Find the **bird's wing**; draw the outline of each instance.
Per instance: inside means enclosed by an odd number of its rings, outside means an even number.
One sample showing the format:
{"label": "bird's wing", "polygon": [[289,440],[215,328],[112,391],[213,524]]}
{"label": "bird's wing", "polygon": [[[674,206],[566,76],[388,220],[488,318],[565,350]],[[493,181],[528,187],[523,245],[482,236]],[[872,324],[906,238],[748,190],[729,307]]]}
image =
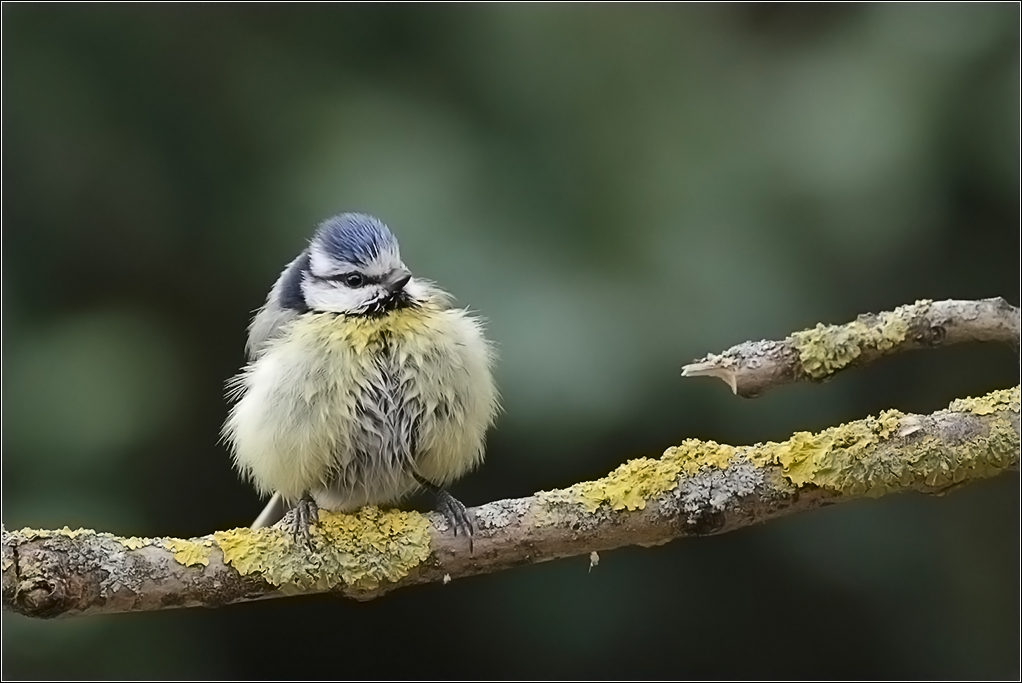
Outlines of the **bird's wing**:
{"label": "bird's wing", "polygon": [[[255,315],[249,327],[246,351],[250,360],[256,359],[268,343],[278,336],[284,325],[294,319],[305,309],[300,287],[303,270],[307,267],[309,256],[307,248],[287,266],[278,278],[270,292],[265,303]],[[279,493],[275,493],[252,525],[252,530],[271,526],[280,520],[289,508]]]}
{"label": "bird's wing", "polygon": [[307,266],[309,250],[305,250],[287,266],[278,278],[270,292],[265,303],[255,315],[249,327],[246,351],[250,360],[257,358],[267,343],[276,337],[283,326],[299,315],[304,309],[304,302],[300,288],[303,269]]}

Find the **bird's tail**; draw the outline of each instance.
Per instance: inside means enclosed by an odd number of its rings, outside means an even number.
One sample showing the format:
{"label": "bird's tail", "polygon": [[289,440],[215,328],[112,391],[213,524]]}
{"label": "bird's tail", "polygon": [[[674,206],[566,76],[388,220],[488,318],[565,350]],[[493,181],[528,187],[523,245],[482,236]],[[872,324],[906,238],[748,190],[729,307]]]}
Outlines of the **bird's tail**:
{"label": "bird's tail", "polygon": [[281,520],[287,510],[287,506],[279,493],[275,492],[263,510],[251,526],[251,529],[258,529],[270,526]]}

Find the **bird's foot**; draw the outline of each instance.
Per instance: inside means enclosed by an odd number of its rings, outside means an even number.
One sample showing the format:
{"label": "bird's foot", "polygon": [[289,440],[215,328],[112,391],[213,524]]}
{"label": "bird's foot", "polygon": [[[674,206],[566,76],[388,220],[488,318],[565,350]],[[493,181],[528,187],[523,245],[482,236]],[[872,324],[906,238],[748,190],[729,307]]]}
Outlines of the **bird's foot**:
{"label": "bird's foot", "polygon": [[280,523],[283,528],[292,538],[295,543],[302,543],[307,547],[311,548],[312,544],[311,535],[311,525],[318,523],[318,506],[310,494],[306,493],[292,508],[285,513]]}
{"label": "bird's foot", "polygon": [[474,524],[465,505],[443,488],[432,483],[416,474],[414,476],[417,482],[432,493],[436,498],[436,511],[443,515],[454,531],[455,537],[461,531],[468,539],[470,553],[473,552]]}

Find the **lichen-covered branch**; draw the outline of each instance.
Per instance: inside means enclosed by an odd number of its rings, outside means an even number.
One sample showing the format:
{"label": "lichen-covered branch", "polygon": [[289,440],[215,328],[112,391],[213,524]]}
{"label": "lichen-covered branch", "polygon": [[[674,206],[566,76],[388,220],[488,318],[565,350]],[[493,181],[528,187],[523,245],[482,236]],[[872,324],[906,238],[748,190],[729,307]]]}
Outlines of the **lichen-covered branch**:
{"label": "lichen-covered branch", "polygon": [[478,531],[472,553],[464,537],[455,537],[437,515],[366,508],[354,515],[326,514],[314,529],[314,551],[295,545],[279,529],[233,529],[194,539],[124,538],[87,530],[3,530],[2,583],[4,608],[37,618],[225,604],[287,595],[330,591],[364,600],[403,586],[469,576],[557,558],[583,555],[627,545],[656,545],[681,537],[725,532],[777,516],[862,497],[902,491],[936,492],[1018,467],[1020,447],[1020,394],[1018,386],[976,399],[957,400],[947,409],[927,416],[889,412],[815,433],[795,433],[788,441],[739,447],[689,440],[667,450],[660,459],[640,458],[626,463],[604,478],[520,499],[498,501],[473,509]]}
{"label": "lichen-covered branch", "polygon": [[925,300],[887,312],[861,315],[853,322],[842,325],[818,325],[814,328],[797,332],[783,340],[747,342],[735,346],[720,354],[711,354],[684,367],[681,375],[686,377],[711,376],[724,380],[736,395],[753,397],[772,387],[804,380],[823,380],[842,370],[871,362],[883,356],[907,350],[934,347],[966,342],[996,342],[1012,344],[1018,350],[1020,335],[1020,311],[1000,297],[976,301],[949,300],[936,302]]}

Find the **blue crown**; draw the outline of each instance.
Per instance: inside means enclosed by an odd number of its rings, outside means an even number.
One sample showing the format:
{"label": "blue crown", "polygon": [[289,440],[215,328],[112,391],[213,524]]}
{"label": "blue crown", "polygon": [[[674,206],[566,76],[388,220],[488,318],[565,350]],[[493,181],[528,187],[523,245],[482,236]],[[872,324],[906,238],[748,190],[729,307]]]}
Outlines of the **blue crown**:
{"label": "blue crown", "polygon": [[345,213],[333,217],[321,223],[316,234],[316,239],[326,253],[335,259],[363,267],[378,258],[385,251],[397,252],[397,240],[386,225],[372,216],[358,213]]}

